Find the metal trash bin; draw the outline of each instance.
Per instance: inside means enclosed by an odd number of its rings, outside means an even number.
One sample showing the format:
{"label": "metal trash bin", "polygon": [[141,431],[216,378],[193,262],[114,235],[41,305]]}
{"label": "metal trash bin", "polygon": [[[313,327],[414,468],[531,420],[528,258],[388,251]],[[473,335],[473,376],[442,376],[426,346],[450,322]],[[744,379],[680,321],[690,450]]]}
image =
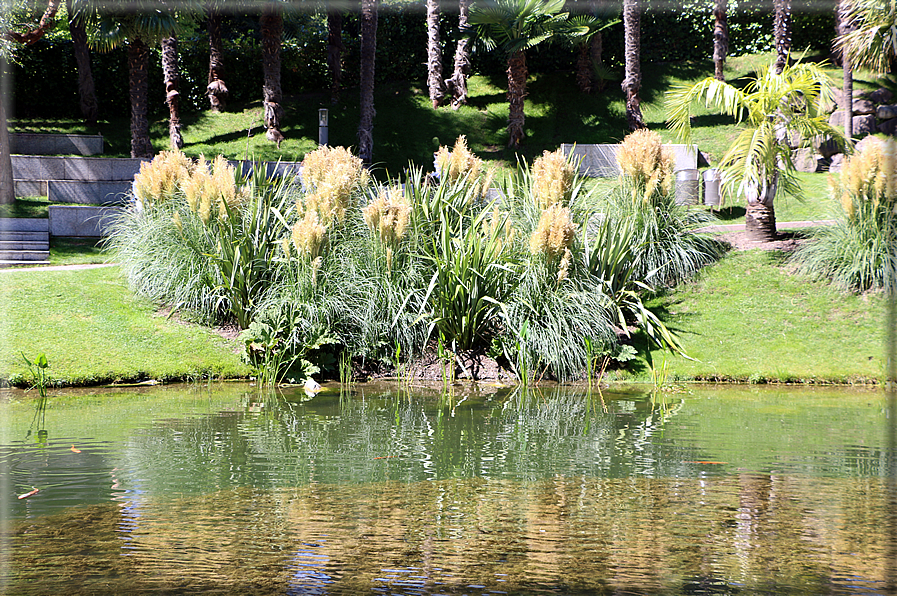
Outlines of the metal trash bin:
{"label": "metal trash bin", "polygon": [[697,169],[686,169],[675,172],[675,202],[679,205],[695,205],[699,203],[700,198],[701,176]]}
{"label": "metal trash bin", "polygon": [[703,174],[704,190],[704,205],[719,206],[721,203],[721,176],[719,170],[715,168],[711,168],[706,170]]}

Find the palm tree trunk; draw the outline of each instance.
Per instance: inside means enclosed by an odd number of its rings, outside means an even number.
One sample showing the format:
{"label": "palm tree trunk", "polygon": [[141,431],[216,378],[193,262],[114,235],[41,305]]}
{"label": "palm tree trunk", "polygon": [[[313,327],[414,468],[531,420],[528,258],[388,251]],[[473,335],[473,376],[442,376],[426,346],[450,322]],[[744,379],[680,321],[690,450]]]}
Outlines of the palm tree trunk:
{"label": "palm tree trunk", "polygon": [[279,146],[284,138],[280,128],[283,115],[281,80],[281,37],[283,29],[283,21],[282,14],[278,8],[267,5],[263,8],[260,21],[262,38],[263,86],[264,121],[267,129],[266,138]]}
{"label": "palm tree trunk", "polygon": [[152,157],[153,149],[149,134],[148,109],[148,81],[149,49],[146,43],[139,38],[133,38],[128,45],[129,89],[131,108],[131,157],[137,158],[144,157]]}
{"label": "palm tree trunk", "polygon": [[774,205],[774,200],[777,190],[778,174],[776,171],[770,181],[765,181],[761,187],[751,187],[746,190],[746,197],[747,201],[745,217],[745,230],[750,240],[763,242],[775,240],[777,235]]}
{"label": "palm tree trunk", "polygon": [[[846,139],[850,140],[852,137],[852,110],[853,88],[853,71],[851,61],[847,54],[842,52],[841,56],[843,80],[842,99],[839,107],[843,114],[844,134]],[[851,24],[849,20],[849,9],[845,0],[841,0],[839,7],[839,34],[844,35],[850,32],[851,28]]]}
{"label": "palm tree trunk", "polygon": [[467,103],[468,90],[466,82],[471,70],[470,39],[464,36],[469,26],[468,20],[470,0],[459,0],[459,19],[458,23],[459,33],[463,36],[457,41],[455,50],[452,77],[446,81],[447,92],[452,95],[452,108],[456,110],[462,105]]}
{"label": "palm tree trunk", "polygon": [[173,36],[162,39],[162,63],[166,94],[166,102],[170,110],[169,123],[170,142],[172,149],[181,149],[184,144],[181,132],[181,125],[179,115],[179,83],[180,77],[178,59],[177,36]]}
{"label": "palm tree trunk", "polygon": [[69,26],[78,72],[78,85],[80,110],[87,124],[96,125],[98,118],[98,105],[92,73],[91,59],[87,41],[87,36],[83,24],[73,16],[72,0],[65,0],[69,17]]}
{"label": "palm tree trunk", "polygon": [[582,93],[591,93],[592,89],[593,71],[590,50],[590,45],[591,39],[583,43],[578,44],[578,51],[576,67],[576,83]]}
{"label": "palm tree trunk", "polygon": [[331,103],[338,104],[342,77],[342,53],[345,48],[342,39],[343,15],[338,9],[331,8],[327,14],[328,35],[327,46],[327,61],[331,76]]}
{"label": "palm tree trunk", "polygon": [[215,7],[208,6],[207,28],[209,37],[210,58],[209,66],[207,92],[213,112],[223,112],[226,108],[226,98],[228,90],[224,81],[225,74],[221,30],[221,14]]}
{"label": "palm tree trunk", "polygon": [[717,0],[714,12],[715,21],[713,34],[714,38],[714,45],[713,58],[715,66],[715,78],[720,81],[725,81],[724,68],[726,59],[728,52],[729,39],[727,23],[727,0]]}
{"label": "palm tree trunk", "polygon": [[524,126],[525,120],[524,105],[526,94],[526,85],[528,74],[525,52],[519,49],[509,57],[507,70],[508,82],[508,90],[507,94],[509,105],[508,133],[509,137],[508,147],[518,148],[525,137]]}
{"label": "palm tree trunk", "polygon": [[[15,200],[15,192],[13,175],[11,157],[6,108],[7,93],[0,93],[0,204],[12,204]],[[6,60],[0,57],[0,62],[6,72]]]}
{"label": "palm tree trunk", "polygon": [[593,68],[592,73],[592,87],[593,91],[603,91],[607,80],[602,75],[596,75],[595,68],[603,66],[603,35],[602,31],[597,31],[592,36],[589,43],[591,64]]}
{"label": "palm tree trunk", "polygon": [[439,26],[440,13],[439,6],[439,0],[426,0],[427,14],[426,22],[427,28],[427,60],[428,76],[427,76],[429,95],[433,109],[437,108],[443,103],[445,96],[445,86],[442,71],[442,54],[440,45]]}
{"label": "palm tree trunk", "polygon": [[361,25],[360,104],[360,120],[358,132],[359,142],[359,157],[367,164],[372,163],[373,145],[373,122],[375,114],[374,103],[376,40],[379,0],[362,0],[361,5],[362,18]]}
{"label": "palm tree trunk", "polygon": [[641,83],[640,60],[640,12],[639,0],[623,0],[623,14],[625,42],[625,77],[621,86],[625,95],[627,120],[630,130],[646,128],[641,111],[639,92]]}
{"label": "palm tree trunk", "polygon": [[788,61],[791,48],[792,34],[791,9],[791,0],[774,0],[775,13],[774,16],[774,33],[775,45],[777,56],[775,66],[777,74],[781,74],[782,70]]}

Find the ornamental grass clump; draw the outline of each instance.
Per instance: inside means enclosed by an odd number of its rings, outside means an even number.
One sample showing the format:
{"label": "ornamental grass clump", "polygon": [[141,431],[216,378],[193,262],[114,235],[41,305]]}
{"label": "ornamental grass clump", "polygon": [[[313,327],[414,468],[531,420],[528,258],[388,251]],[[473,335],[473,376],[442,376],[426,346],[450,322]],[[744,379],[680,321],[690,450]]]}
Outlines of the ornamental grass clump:
{"label": "ornamental grass clump", "polygon": [[724,253],[721,243],[708,234],[696,231],[714,220],[706,211],[676,204],[673,189],[673,171],[675,163],[672,152],[663,146],[659,134],[641,129],[627,136],[616,155],[621,169],[620,183],[607,197],[606,213],[616,221],[633,221],[635,228],[633,236],[635,260],[634,278],[651,286],[671,286],[690,277],[702,267],[718,259]]}
{"label": "ornamental grass clump", "polygon": [[191,175],[194,170],[194,165],[190,159],[180,151],[163,151],[151,161],[142,163],[139,172],[135,177],[132,191],[135,199],[139,201],[143,208],[150,209],[173,199],[184,183]]}
{"label": "ornamental grass clump", "polygon": [[538,207],[544,210],[555,204],[560,204],[568,207],[573,192],[576,169],[560,149],[554,152],[544,151],[542,156],[535,160],[532,167],[533,181],[533,188],[532,193]]}
{"label": "ornamental grass clump", "polygon": [[297,205],[300,214],[312,210],[317,212],[323,225],[328,226],[335,219],[342,224],[348,210],[355,204],[358,196],[369,181],[369,175],[361,159],[353,156],[347,148],[323,146],[305,156],[303,162],[302,179],[306,194]]}
{"label": "ornamental grass clump", "polygon": [[669,194],[672,190],[673,174],[675,159],[672,149],[663,146],[659,133],[642,128],[625,137],[618,150],[617,159],[624,185],[630,190],[633,202],[640,200],[646,203],[651,202],[654,198]]}
{"label": "ornamental grass clump", "polygon": [[435,156],[435,166],[440,179],[452,181],[467,177],[472,178],[478,177],[483,163],[468,148],[465,135],[461,135],[457,139],[452,149],[441,145]]}
{"label": "ornamental grass clump", "polygon": [[815,277],[829,279],[837,286],[850,291],[863,291],[873,289],[895,289],[897,273],[897,142],[893,139],[882,140],[871,137],[857,153],[845,160],[840,176],[830,181],[834,198],[840,207],[835,225],[819,228],[814,234],[813,241],[802,247],[795,256],[800,270]]}

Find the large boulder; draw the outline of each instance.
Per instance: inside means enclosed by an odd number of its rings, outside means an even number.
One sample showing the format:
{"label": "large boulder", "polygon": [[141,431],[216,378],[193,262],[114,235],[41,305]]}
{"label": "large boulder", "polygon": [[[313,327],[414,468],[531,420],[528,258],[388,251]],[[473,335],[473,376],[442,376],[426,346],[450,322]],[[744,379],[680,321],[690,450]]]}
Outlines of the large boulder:
{"label": "large boulder", "polygon": [[868,95],[868,99],[874,103],[879,104],[883,104],[891,102],[894,98],[894,94],[890,90],[883,88],[879,88]]}
{"label": "large boulder", "polygon": [[878,132],[878,122],[874,115],[861,115],[859,116],[854,116],[852,120],[852,128],[854,136],[862,136]]}
{"label": "large boulder", "polygon": [[840,172],[842,168],[845,157],[844,154],[838,154],[833,156],[829,165],[829,172]]}
{"label": "large boulder", "polygon": [[876,111],[876,115],[878,119],[883,120],[887,120],[897,118],[897,105],[879,105]]}
{"label": "large boulder", "polygon": [[831,126],[839,128],[843,128],[844,125],[845,111],[841,110],[837,110],[830,115],[828,122]]}
{"label": "large boulder", "polygon": [[893,118],[888,120],[882,121],[879,125],[878,131],[882,133],[893,137],[897,137],[897,118]]}
{"label": "large boulder", "polygon": [[867,115],[875,113],[875,106],[873,102],[867,99],[857,99],[853,101],[852,107],[853,115]]}
{"label": "large boulder", "polygon": [[792,161],[796,170],[802,172],[807,172],[811,173],[816,172],[819,168],[819,160],[812,148],[803,148],[792,151]]}
{"label": "large boulder", "polygon": [[812,145],[816,152],[820,154],[824,159],[828,159],[837,154],[842,152],[842,149],[834,139],[826,135],[818,135],[813,138],[813,142]]}

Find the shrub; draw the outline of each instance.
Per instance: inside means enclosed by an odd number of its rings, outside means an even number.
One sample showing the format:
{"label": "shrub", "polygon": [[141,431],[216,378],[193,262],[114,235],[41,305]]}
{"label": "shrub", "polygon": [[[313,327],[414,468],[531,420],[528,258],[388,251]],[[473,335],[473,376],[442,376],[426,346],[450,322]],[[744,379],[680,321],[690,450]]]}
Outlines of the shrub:
{"label": "shrub", "polygon": [[829,279],[837,286],[852,291],[889,288],[892,292],[897,282],[897,176],[897,143],[892,139],[882,140],[872,137],[859,152],[845,160],[839,177],[831,180],[833,195],[839,206],[836,225],[819,228],[815,233],[812,242],[801,248],[795,256],[800,270],[815,277]]}

